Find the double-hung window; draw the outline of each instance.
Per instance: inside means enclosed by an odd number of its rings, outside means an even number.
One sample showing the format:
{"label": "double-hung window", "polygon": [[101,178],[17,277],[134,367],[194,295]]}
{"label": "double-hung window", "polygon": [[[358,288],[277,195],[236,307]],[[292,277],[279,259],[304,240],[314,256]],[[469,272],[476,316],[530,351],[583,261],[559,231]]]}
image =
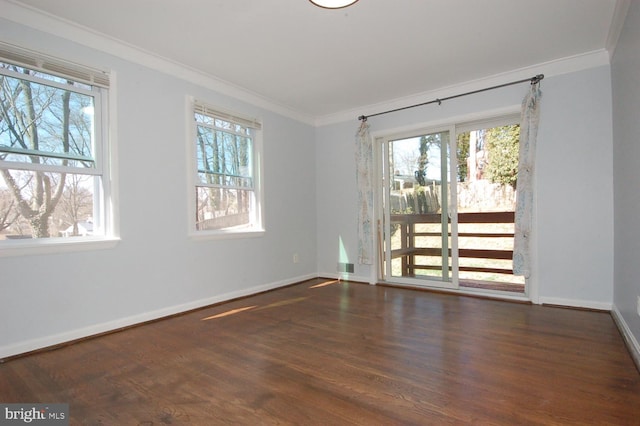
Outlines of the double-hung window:
{"label": "double-hung window", "polygon": [[0,247],[18,239],[57,239],[68,242],[110,236],[108,168],[106,161],[106,107],[109,78],[105,73],[49,58],[10,46],[0,44]]}
{"label": "double-hung window", "polygon": [[261,125],[259,121],[220,111],[198,102],[194,102],[194,110],[195,133],[193,149],[196,167],[195,176],[195,229],[197,233],[215,235],[262,231],[262,223],[260,209],[260,155],[259,144]]}

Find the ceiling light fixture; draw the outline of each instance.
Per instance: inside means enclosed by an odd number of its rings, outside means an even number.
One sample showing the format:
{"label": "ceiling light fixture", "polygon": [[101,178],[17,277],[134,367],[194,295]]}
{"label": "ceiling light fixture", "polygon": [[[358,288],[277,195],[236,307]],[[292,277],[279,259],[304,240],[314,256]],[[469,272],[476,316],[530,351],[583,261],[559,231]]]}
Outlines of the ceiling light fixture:
{"label": "ceiling light fixture", "polygon": [[359,0],[309,0],[315,5],[323,8],[330,9],[338,9],[347,7],[357,2]]}

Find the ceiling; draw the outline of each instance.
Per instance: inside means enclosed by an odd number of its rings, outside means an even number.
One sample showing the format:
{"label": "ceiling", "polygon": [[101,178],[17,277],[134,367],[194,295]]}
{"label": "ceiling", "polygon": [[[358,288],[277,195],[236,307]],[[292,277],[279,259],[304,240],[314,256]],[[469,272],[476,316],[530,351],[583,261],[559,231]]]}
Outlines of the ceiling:
{"label": "ceiling", "polygon": [[616,29],[622,26],[621,5],[630,0],[362,0],[350,7],[338,10],[321,9],[304,0],[11,0],[9,4],[38,9],[126,44],[216,78],[292,111],[316,118],[378,104],[560,59],[611,48],[617,38]]}

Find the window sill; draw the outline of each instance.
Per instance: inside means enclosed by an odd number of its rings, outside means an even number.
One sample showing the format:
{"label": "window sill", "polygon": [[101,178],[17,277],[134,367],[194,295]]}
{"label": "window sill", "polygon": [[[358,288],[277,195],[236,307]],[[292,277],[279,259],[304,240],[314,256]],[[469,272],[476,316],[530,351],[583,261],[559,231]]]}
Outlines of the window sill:
{"label": "window sill", "polygon": [[113,237],[94,238],[84,237],[70,237],[68,238],[58,238],[36,239],[5,241],[0,242],[0,257],[19,256],[74,252],[108,249],[115,247],[121,238]]}
{"label": "window sill", "polygon": [[196,240],[213,240],[224,239],[247,238],[255,238],[264,236],[265,232],[264,229],[257,229],[253,230],[247,229],[242,231],[238,230],[231,230],[223,231],[225,230],[215,231],[193,231],[189,234],[189,238]]}

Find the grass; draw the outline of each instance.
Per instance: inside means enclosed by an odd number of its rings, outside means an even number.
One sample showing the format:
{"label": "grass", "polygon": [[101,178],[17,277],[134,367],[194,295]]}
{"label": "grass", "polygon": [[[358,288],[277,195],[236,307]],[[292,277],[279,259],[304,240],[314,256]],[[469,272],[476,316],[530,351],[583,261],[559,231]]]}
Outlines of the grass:
{"label": "grass", "polygon": [[[509,250],[513,250],[513,237],[458,237],[459,249]],[[485,273],[481,272],[459,272],[459,280],[485,281],[510,284],[524,284],[524,278],[510,274]],[[514,224],[461,224],[458,228],[458,233],[513,233]],[[492,259],[459,258],[459,266],[486,268],[493,268],[512,269],[512,260]],[[442,248],[441,237],[422,236],[415,238],[414,245],[418,248]],[[441,257],[416,256],[416,264],[441,267],[442,261]],[[416,226],[416,233],[429,232],[440,232],[440,224],[421,224]],[[421,276],[443,279],[441,271],[433,270],[425,270],[415,273]],[[401,258],[392,260],[392,276],[401,278]],[[391,242],[392,249],[397,249],[401,247],[401,232],[396,232],[392,235]],[[449,238],[449,245],[452,239]]]}

